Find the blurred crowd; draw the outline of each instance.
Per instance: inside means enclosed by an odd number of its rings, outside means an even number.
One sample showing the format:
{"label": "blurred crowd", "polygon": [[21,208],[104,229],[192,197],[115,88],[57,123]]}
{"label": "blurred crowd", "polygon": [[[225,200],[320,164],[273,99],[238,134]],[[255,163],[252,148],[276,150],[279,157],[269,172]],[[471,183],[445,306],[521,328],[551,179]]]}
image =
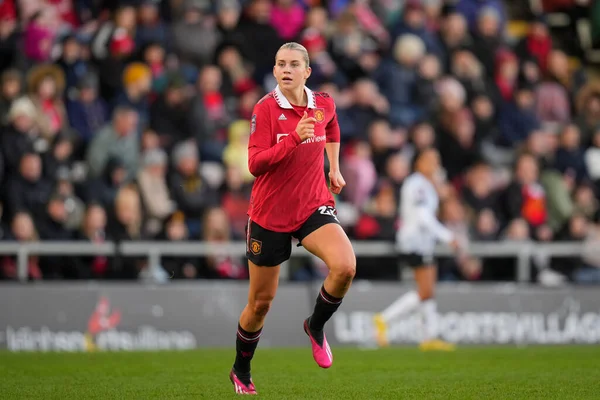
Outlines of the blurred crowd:
{"label": "blurred crowd", "polygon": [[[0,0],[0,158],[1,212],[0,241],[77,240],[90,242],[152,240],[224,242],[243,239],[253,178],[246,165],[249,122],[254,104],[276,85],[271,73],[277,48],[286,41],[297,41],[309,49],[312,71],[308,86],[329,93],[336,101],[342,136],[341,168],[348,185],[337,200],[340,221],[354,240],[395,240],[399,189],[410,170],[412,156],[423,146],[438,147],[447,181],[442,187],[441,221],[471,241],[593,241],[599,223],[600,137],[600,83],[588,78],[584,64],[554,42],[544,14],[534,15],[522,36],[507,35],[507,3],[499,0],[322,0]],[[159,268],[149,268],[145,259],[130,257],[32,257],[29,261],[29,279],[135,279],[154,270],[176,278],[246,279],[245,260],[225,254],[199,258],[163,258]],[[440,278],[450,280],[514,280],[515,259],[440,259]],[[585,281],[596,280],[600,260],[584,257],[556,260],[541,256],[534,259],[535,273],[547,279]],[[397,279],[395,259],[359,259],[358,278]],[[293,268],[293,279],[308,279],[325,271],[315,259]],[[16,258],[0,256],[0,276],[8,280],[16,277]],[[545,0],[544,6],[580,10],[585,1]]]}

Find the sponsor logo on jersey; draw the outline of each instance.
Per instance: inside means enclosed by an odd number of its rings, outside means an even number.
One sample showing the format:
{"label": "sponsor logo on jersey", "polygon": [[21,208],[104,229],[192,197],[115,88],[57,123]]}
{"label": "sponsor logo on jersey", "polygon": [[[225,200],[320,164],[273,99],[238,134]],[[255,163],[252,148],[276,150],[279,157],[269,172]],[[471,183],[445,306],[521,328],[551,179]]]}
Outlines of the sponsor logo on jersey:
{"label": "sponsor logo on jersey", "polygon": [[278,120],[283,121],[287,120],[287,119],[283,113],[279,116]]}

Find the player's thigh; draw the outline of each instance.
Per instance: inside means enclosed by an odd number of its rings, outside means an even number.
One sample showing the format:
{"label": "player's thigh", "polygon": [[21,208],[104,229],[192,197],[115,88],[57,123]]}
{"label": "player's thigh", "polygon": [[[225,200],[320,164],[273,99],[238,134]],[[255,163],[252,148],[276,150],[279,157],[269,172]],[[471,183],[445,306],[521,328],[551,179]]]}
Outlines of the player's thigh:
{"label": "player's thigh", "polygon": [[249,265],[249,303],[252,304],[258,302],[270,302],[275,296],[279,280],[280,264],[289,259],[291,252],[291,234],[270,231],[249,220],[246,230],[246,254]]}
{"label": "player's thigh", "polygon": [[252,305],[259,303],[266,303],[270,304],[275,297],[278,288],[280,269],[280,265],[267,267],[255,265],[252,261],[248,261],[249,267],[249,282],[248,303]]}
{"label": "player's thigh", "polygon": [[335,216],[335,209],[329,215],[326,213],[322,214],[320,210],[316,211],[296,234],[302,246],[325,262],[329,269],[333,271],[341,274],[354,276],[356,268],[356,259],[353,248],[349,239]]}
{"label": "player's thigh", "polygon": [[433,256],[420,253],[407,251],[400,254],[399,257],[401,264],[412,269],[417,288],[419,295],[422,299],[433,297],[435,285],[437,278],[437,270],[435,266]]}

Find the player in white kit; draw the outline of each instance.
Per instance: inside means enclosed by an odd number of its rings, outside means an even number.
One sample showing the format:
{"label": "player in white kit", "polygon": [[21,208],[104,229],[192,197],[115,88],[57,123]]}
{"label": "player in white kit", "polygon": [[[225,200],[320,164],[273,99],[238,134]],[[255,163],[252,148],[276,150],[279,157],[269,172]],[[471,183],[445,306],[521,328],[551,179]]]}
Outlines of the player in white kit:
{"label": "player in white kit", "polygon": [[400,209],[401,226],[397,233],[397,240],[404,262],[414,269],[414,276],[418,289],[410,291],[399,298],[382,312],[373,317],[378,345],[384,347],[388,345],[388,325],[396,319],[405,317],[414,311],[419,311],[423,322],[422,339],[419,347],[423,350],[442,350],[449,351],[454,349],[454,345],[440,340],[437,335],[437,311],[434,296],[437,273],[433,255],[436,244],[440,241],[448,244],[455,250],[459,250],[459,244],[453,233],[440,223],[436,216],[439,204],[438,194],[433,183],[440,169],[440,161],[438,151],[432,148],[423,151],[415,156],[414,171],[404,182],[401,190]]}

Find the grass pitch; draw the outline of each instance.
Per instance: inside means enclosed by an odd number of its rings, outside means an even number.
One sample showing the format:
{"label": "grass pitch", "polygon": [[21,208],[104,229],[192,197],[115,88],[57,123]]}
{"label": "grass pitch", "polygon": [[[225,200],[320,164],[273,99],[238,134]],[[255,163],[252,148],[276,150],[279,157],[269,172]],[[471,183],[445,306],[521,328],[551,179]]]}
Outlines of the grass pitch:
{"label": "grass pitch", "polygon": [[[309,347],[300,349],[258,349],[253,362],[253,377],[261,399],[363,399],[367,400],[392,399],[600,399],[600,347],[585,347],[475,347],[459,348],[455,353],[423,353],[414,348],[398,348],[366,351],[348,348],[334,348],[334,366],[328,370],[322,370],[313,362]],[[232,350],[215,349],[183,352],[81,353],[0,353],[0,399],[74,399],[79,400],[108,399],[237,399],[228,377],[234,354]]]}

